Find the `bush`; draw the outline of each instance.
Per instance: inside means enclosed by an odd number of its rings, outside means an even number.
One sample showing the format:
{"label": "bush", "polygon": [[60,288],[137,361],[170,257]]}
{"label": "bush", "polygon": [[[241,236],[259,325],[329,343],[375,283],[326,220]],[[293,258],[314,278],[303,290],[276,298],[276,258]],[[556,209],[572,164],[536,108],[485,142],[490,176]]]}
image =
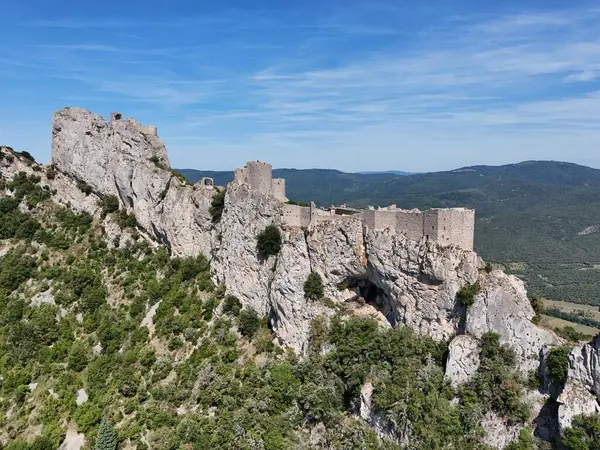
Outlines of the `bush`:
{"label": "bush", "polygon": [[541,321],[541,316],[544,312],[544,304],[542,299],[538,295],[534,294],[530,294],[528,297],[531,305],[535,313],[533,320],[532,318],[533,323],[537,324]]}
{"label": "bush", "polygon": [[249,309],[245,309],[241,311],[239,318],[239,329],[242,335],[247,337],[251,339],[260,327],[261,322],[259,317],[257,313],[253,310]]}
{"label": "bush", "polygon": [[566,450],[577,450],[600,449],[600,415],[594,414],[596,415],[580,415],[575,417],[572,423],[572,427],[565,430],[561,440]]}
{"label": "bush", "polygon": [[75,343],[72,347],[68,357],[68,368],[76,372],[81,372],[87,366],[88,362],[88,357],[86,347],[81,343]]}
{"label": "bush", "polygon": [[25,151],[21,151],[21,152],[17,154],[19,154],[26,159],[32,162],[35,162],[35,159],[29,152]]}
{"label": "bush", "polygon": [[81,181],[77,183],[77,186],[81,192],[83,192],[86,196],[90,195],[93,191],[91,186],[90,186],[86,183],[82,181]]}
{"label": "bush", "polygon": [[473,284],[467,284],[463,286],[457,294],[457,297],[461,305],[468,309],[475,301],[475,297],[480,291],[480,285],[477,283]]}
{"label": "bush", "polygon": [[563,327],[559,327],[553,329],[560,337],[573,342],[576,342],[584,340],[588,340],[592,338],[592,336],[588,335],[578,332],[571,326],[567,326]]}
{"label": "bush", "polygon": [[120,204],[118,197],[113,195],[109,195],[103,197],[100,201],[100,205],[102,209],[102,212],[104,216],[108,214],[116,212],[119,210]]}
{"label": "bush", "polygon": [[135,228],[137,225],[137,221],[136,217],[134,213],[128,213],[124,210],[121,210],[117,216],[117,223],[121,229],[131,228]]}
{"label": "bush", "polygon": [[226,190],[216,190],[215,194],[213,195],[210,207],[209,212],[212,218],[212,222],[216,223],[220,221],[222,216],[225,204],[225,198]]}
{"label": "bush", "polygon": [[242,305],[238,298],[232,295],[226,295],[223,306],[223,313],[230,314],[236,317],[238,316],[242,308]]}
{"label": "bush", "polygon": [[266,227],[257,237],[257,248],[259,252],[266,257],[277,255],[281,249],[282,245],[282,240],[280,232],[277,227],[271,224]]}
{"label": "bush", "polygon": [[568,372],[568,360],[569,348],[565,347],[555,347],[550,350],[547,359],[547,366],[549,378],[552,383],[560,383],[566,379]]}
{"label": "bush", "polygon": [[52,166],[51,166],[47,169],[46,174],[46,176],[48,180],[54,180],[57,174],[57,173],[56,169]]}
{"label": "bush", "polygon": [[515,355],[511,348],[500,343],[498,334],[489,332],[483,335],[481,339],[481,361],[480,366],[473,380],[471,388],[474,395],[485,408],[491,408],[507,420],[523,422],[529,418],[529,408],[523,400],[524,392],[524,384],[515,368]]}
{"label": "bush", "polygon": [[321,276],[315,272],[311,272],[308,276],[304,284],[304,289],[305,297],[312,300],[318,300],[322,298],[324,294],[323,282]]}
{"label": "bush", "polygon": [[538,447],[534,447],[534,439],[532,433],[526,429],[522,429],[519,434],[518,438],[514,441],[509,444],[504,450],[533,450]]}

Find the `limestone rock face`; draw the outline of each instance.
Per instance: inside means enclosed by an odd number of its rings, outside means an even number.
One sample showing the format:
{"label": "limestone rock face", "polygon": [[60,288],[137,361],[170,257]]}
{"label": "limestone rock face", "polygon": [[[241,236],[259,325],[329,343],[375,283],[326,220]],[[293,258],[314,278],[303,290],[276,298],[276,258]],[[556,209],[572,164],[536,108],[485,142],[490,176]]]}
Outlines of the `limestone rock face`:
{"label": "limestone rock face", "polygon": [[213,280],[218,284],[224,283],[228,292],[239,298],[243,305],[251,308],[263,315],[268,315],[270,311],[270,294],[277,258],[273,256],[265,259],[259,253],[257,246],[257,236],[267,225],[278,222],[281,212],[282,204],[266,194],[249,190],[246,185],[230,186],[225,197],[225,207],[221,218],[219,235],[213,251],[213,261],[211,266],[213,273]]}
{"label": "limestone rock face", "polygon": [[474,252],[462,250],[454,247],[443,248],[428,240],[413,241],[392,229],[370,232],[366,237],[366,242],[369,278],[379,288],[384,299],[384,313],[392,325],[401,324],[408,325],[421,334],[440,340],[447,339],[458,331],[460,316],[456,303],[456,294],[464,284],[476,282],[482,262]]}
{"label": "limestone rock face", "polygon": [[486,432],[483,442],[493,448],[503,449],[510,443],[515,440],[518,436],[522,427],[518,425],[512,425],[508,423],[495,413],[491,410],[485,414],[480,424]]}
{"label": "limestone rock face", "polygon": [[364,383],[361,389],[360,395],[359,416],[369,424],[381,438],[389,438],[396,441],[399,441],[405,445],[409,442],[408,436],[401,436],[394,427],[392,422],[377,412],[374,407],[373,401],[374,385],[369,381]]}
{"label": "limestone rock face", "polygon": [[570,427],[575,416],[581,414],[587,414],[600,413],[600,336],[596,336],[592,342],[574,347],[568,355],[569,366],[567,378],[563,389],[557,400],[559,404],[558,418],[561,434],[565,428]]}
{"label": "limestone rock face", "polygon": [[535,326],[531,321],[535,314],[529,301],[523,282],[516,277],[507,275],[499,271],[495,271],[489,274],[482,275],[479,281],[482,291],[476,296],[474,304],[468,309],[465,332],[479,338],[487,332],[495,332],[499,334],[501,342],[512,347],[516,355],[518,367],[524,376],[531,370],[536,370],[539,366],[539,359],[541,351],[544,346],[560,345],[561,341],[553,332]]}
{"label": "limestone rock face", "polygon": [[212,190],[197,186],[191,186],[182,182],[170,172],[167,152],[161,140],[133,121],[129,120],[118,120],[108,123],[101,117],[80,108],[66,108],[54,114],[52,137],[52,164],[69,177],[89,185],[97,196],[116,195],[126,209],[135,214],[139,227],[154,240],[169,245],[176,255],[210,254],[211,221],[208,212],[212,196]]}
{"label": "limestone rock face", "polygon": [[449,345],[448,358],[446,364],[446,369],[445,376],[455,388],[472,380],[480,365],[480,352],[481,350],[479,340],[469,335],[459,335],[452,340]]}

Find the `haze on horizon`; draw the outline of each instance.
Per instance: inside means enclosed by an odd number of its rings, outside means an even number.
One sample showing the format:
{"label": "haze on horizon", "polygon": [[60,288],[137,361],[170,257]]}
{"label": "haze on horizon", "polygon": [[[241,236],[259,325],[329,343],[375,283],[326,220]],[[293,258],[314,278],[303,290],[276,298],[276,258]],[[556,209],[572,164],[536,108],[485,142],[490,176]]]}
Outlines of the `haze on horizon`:
{"label": "haze on horizon", "polygon": [[147,125],[156,125],[168,149],[172,167],[227,171],[250,160],[270,161],[274,167],[333,168],[351,172],[387,170],[422,172],[454,169],[462,166],[507,164],[527,160],[561,160],[600,168],[600,8],[596,2],[581,2],[574,6],[553,0],[506,1],[483,5],[473,0],[417,2],[382,0],[375,1],[319,2],[309,0],[293,6],[271,0],[216,2],[173,2],[105,1],[100,4],[26,0],[2,5],[3,41],[0,45],[0,144],[31,152],[41,162],[49,159],[52,112],[65,106],[80,106],[107,117],[110,111],[118,111]]}

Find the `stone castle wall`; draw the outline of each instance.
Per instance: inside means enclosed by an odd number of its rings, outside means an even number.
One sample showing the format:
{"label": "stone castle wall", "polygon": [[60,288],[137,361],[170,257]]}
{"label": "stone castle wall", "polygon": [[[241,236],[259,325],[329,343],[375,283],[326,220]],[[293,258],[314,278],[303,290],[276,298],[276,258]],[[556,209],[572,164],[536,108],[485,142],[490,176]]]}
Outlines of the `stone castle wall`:
{"label": "stone castle wall", "polygon": [[469,249],[473,249],[474,233],[475,211],[470,209],[460,208],[453,208],[451,209],[439,209],[435,210],[438,215],[438,235],[437,240],[444,245],[454,244],[462,248]]}
{"label": "stone castle wall", "polygon": [[[411,240],[419,240],[424,237],[446,246],[453,245],[469,250],[473,250],[475,211],[463,208],[433,209],[426,211],[398,209],[394,204],[385,208],[364,210],[360,212],[346,208],[331,208],[326,210],[318,208],[311,201],[311,206],[301,206],[284,203],[281,220],[284,225],[295,227],[307,227],[312,223],[337,220],[352,216],[362,221],[363,226],[369,230],[393,229],[404,234]],[[247,185],[251,189],[270,195],[282,202],[286,202],[285,189],[285,179],[272,179],[272,168],[270,164],[257,161],[249,162],[245,167],[236,169],[234,183],[240,185]]]}
{"label": "stone castle wall", "polygon": [[409,239],[418,240],[422,238],[424,234],[423,213],[419,211],[406,211],[400,210],[396,212],[396,229],[406,234]]}
{"label": "stone castle wall", "polygon": [[310,224],[311,220],[311,208],[302,206],[288,204],[284,204],[283,211],[283,215],[282,219],[284,224],[291,226],[302,227],[306,227]]}
{"label": "stone castle wall", "polygon": [[277,199],[281,201],[287,201],[287,199],[285,193],[285,179],[272,179],[271,185],[271,189],[273,196]]}
{"label": "stone castle wall", "polygon": [[128,124],[132,125],[137,128],[139,132],[145,135],[153,136],[157,136],[157,126],[146,126],[139,124],[134,118],[123,119],[121,112],[110,112],[110,124]]}
{"label": "stone castle wall", "polygon": [[285,193],[285,179],[272,179],[272,165],[258,161],[247,162],[245,167],[235,169],[234,176],[234,182],[238,184],[243,184],[247,185],[253,190],[268,194],[283,202],[287,201]]}

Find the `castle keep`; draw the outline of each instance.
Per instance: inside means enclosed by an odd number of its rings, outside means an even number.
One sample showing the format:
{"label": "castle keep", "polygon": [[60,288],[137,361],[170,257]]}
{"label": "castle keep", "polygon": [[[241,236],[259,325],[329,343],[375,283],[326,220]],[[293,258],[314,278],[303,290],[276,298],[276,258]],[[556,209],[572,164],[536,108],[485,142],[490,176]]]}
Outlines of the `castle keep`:
{"label": "castle keep", "polygon": [[[447,208],[433,209],[425,211],[400,209],[393,205],[383,208],[369,208],[365,210],[361,210],[349,208],[344,205],[338,207],[318,208],[312,201],[309,207],[284,203],[281,220],[283,224],[296,227],[306,227],[310,224],[320,221],[339,220],[350,215],[360,219],[364,227],[370,230],[379,230],[387,228],[392,228],[405,234],[409,239],[418,240],[425,237],[445,246],[454,245],[467,250],[472,250],[474,241],[474,228],[475,210],[463,208]],[[257,161],[248,162],[246,166],[235,170],[234,185],[246,185],[251,189],[270,195],[282,202],[286,202],[285,189],[285,179],[272,179],[272,168],[270,164]]]}

